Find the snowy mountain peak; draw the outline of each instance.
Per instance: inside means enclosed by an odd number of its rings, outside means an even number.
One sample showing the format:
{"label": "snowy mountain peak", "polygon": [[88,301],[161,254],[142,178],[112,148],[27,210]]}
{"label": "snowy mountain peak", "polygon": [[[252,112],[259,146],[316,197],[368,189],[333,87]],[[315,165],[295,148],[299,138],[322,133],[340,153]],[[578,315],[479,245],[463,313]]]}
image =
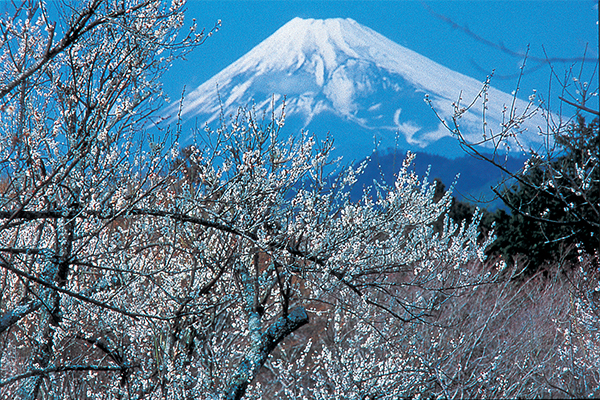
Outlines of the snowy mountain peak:
{"label": "snowy mountain peak", "polygon": [[346,41],[353,27],[355,31],[361,27],[353,20],[334,19],[322,20],[295,18],[282,27],[248,54],[249,66],[258,67],[255,71],[263,73],[273,69],[288,69],[292,72],[302,67],[307,63],[313,68],[322,85],[324,70],[331,71],[336,68],[341,56],[352,57],[358,57],[358,55]]}
{"label": "snowy mountain peak", "polygon": [[[331,131],[342,154],[359,159],[368,153],[364,146],[373,148],[373,136],[383,148],[392,146],[429,148],[438,153],[434,148],[440,139],[450,135],[424,101],[426,94],[440,116],[448,121],[454,113],[453,103],[461,96],[467,103],[479,96],[483,83],[445,67],[388,39],[351,19],[308,19],[294,18],[239,59],[189,94],[183,103],[182,116],[186,120],[196,116],[201,123],[217,121],[223,108],[225,115],[236,114],[238,107],[254,103],[257,109],[265,109],[271,106],[272,100],[281,101],[285,95],[287,116],[300,122],[290,129],[311,128],[312,132]],[[490,88],[488,98],[487,127],[498,131],[503,118],[502,111],[514,101],[511,95]],[[482,127],[480,103],[461,117],[461,128],[467,136],[480,137]],[[537,121],[530,121],[530,143],[539,139],[535,134]],[[522,111],[529,105],[525,102],[516,100],[517,111]]]}

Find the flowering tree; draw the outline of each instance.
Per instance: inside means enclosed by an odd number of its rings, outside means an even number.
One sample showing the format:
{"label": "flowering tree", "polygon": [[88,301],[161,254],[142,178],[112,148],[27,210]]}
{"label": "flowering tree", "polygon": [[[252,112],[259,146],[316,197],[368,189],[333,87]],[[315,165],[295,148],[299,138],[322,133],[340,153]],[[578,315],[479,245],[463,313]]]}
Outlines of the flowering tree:
{"label": "flowering tree", "polygon": [[[478,397],[568,397],[572,398],[595,397],[600,389],[600,381],[597,373],[599,340],[597,333],[599,291],[598,278],[600,211],[598,207],[600,175],[597,96],[597,60],[584,58],[578,62],[593,61],[596,65],[589,82],[571,68],[561,80],[552,68],[553,78],[557,78],[561,89],[560,104],[574,107],[572,119],[553,113],[549,106],[532,94],[528,106],[518,111],[514,104],[505,106],[503,124],[496,129],[486,124],[489,78],[477,97],[483,98],[482,136],[477,140],[469,140],[460,127],[460,120],[465,112],[476,105],[475,101],[461,105],[462,99],[454,103],[455,113],[450,120],[442,122],[468,154],[502,170],[508,177],[492,189],[512,212],[510,218],[503,209],[495,215],[498,240],[489,247],[511,256],[515,268],[529,271],[525,278],[521,273],[510,276],[516,281],[465,290],[443,309],[441,321],[451,329],[429,329],[416,335],[426,347],[414,352],[433,356],[420,358],[400,373],[425,388],[420,394],[449,398]],[[517,172],[506,167],[506,154],[516,148],[529,158]],[[535,133],[522,130],[523,122],[540,113],[546,122]],[[523,144],[533,133],[542,136],[545,142],[538,148],[526,148]],[[428,368],[420,381],[419,374],[424,359]],[[524,64],[514,96],[518,93]]]}
{"label": "flowering tree", "polygon": [[[469,140],[460,127],[460,119],[465,112],[476,105],[474,101],[463,107],[458,100],[455,104],[455,111],[451,121],[441,121],[458,141],[467,154],[486,161],[493,167],[500,169],[507,177],[492,189],[512,213],[510,217],[503,212],[495,214],[500,234],[491,249],[509,255],[526,254],[532,262],[530,269],[534,271],[544,262],[563,255],[569,255],[574,259],[584,253],[594,255],[597,260],[600,249],[600,209],[598,205],[600,177],[600,140],[598,124],[600,112],[591,108],[597,101],[598,87],[584,79],[581,72],[575,76],[571,68],[562,80],[554,73],[562,90],[561,103],[575,107],[574,115],[570,118],[555,114],[533,93],[529,98],[529,105],[523,110],[517,110],[514,104],[505,106],[502,125],[496,129],[488,125],[485,119],[488,99],[489,77],[478,96],[483,98],[482,113],[482,136],[477,140]],[[529,156],[522,169],[515,171],[506,167],[506,153],[513,149]],[[537,114],[542,115],[544,124],[538,127],[539,132],[527,132],[522,129],[523,122]],[[543,144],[536,148],[526,148],[522,143],[526,142],[529,134],[543,137]],[[519,92],[520,79],[514,97]],[[596,80],[594,71],[591,78]]]}
{"label": "flowering tree", "polygon": [[[111,2],[92,0],[76,7],[63,6],[58,24],[42,2],[26,1],[2,18],[0,104],[0,224],[0,327],[1,343],[0,392],[3,396],[25,398],[242,398],[278,344],[309,322],[309,313],[319,313],[319,305],[335,302],[360,315],[361,330],[377,329],[382,336],[394,334],[382,322],[385,317],[403,324],[429,320],[458,289],[484,279],[469,275],[464,267],[468,261],[482,257],[486,244],[477,244],[477,217],[472,224],[457,226],[447,218],[441,234],[431,227],[449,208],[450,194],[434,202],[435,186],[411,172],[412,155],[408,156],[395,182],[366,188],[360,202],[349,201],[349,190],[363,167],[329,174],[331,141],[320,143],[305,134],[285,140],[278,136],[285,114],[260,120],[252,111],[244,111],[215,131],[196,132],[195,144],[179,151],[178,131],[144,130],[160,102],[159,73],[174,59],[202,41],[205,35],[192,32],[178,39],[183,22],[183,4],[154,1]],[[258,395],[257,387],[247,395]]]}
{"label": "flowering tree", "polygon": [[[115,281],[101,269],[88,270],[94,266],[107,266],[102,259],[111,254],[124,254],[109,245],[110,237],[124,227],[119,211],[126,196],[135,201],[153,190],[147,180],[149,174],[158,172],[159,165],[136,154],[133,137],[158,103],[160,93],[157,79],[165,66],[203,40],[204,35],[191,32],[182,38],[176,36],[183,23],[182,5],[175,2],[169,6],[153,1],[115,2],[93,1],[47,9],[43,2],[24,1],[11,8],[5,2],[0,27],[0,73],[1,197],[0,216],[2,220],[0,262],[3,270],[0,329],[3,335],[2,386],[9,393],[24,398],[38,398],[53,392],[67,389],[48,381],[48,374],[62,374],[72,371],[121,370],[124,363],[110,346],[98,344],[98,339],[81,327],[69,332],[64,324],[74,323],[71,312],[80,312],[69,301],[77,301],[123,312],[125,304],[112,305],[97,296],[109,296]],[[70,352],[81,354],[80,343],[95,344],[102,354],[91,358],[113,360],[113,365],[104,365],[99,361],[88,364],[86,359],[65,359]]]}
{"label": "flowering tree", "polygon": [[504,269],[505,278],[486,285],[465,286],[455,292],[426,323],[405,323],[392,319],[385,319],[374,309],[365,309],[360,302],[336,304],[314,320],[322,325],[322,332],[305,342],[290,342],[290,349],[268,363],[261,378],[264,398],[296,399],[301,398],[395,399],[404,398],[595,398],[600,390],[600,378],[597,367],[599,358],[597,275],[589,273],[591,258],[587,258],[568,274],[554,266],[550,279],[539,273],[522,282],[512,280],[520,267],[509,268],[502,262],[484,265],[476,264],[467,267],[472,275],[480,275],[491,269]]}

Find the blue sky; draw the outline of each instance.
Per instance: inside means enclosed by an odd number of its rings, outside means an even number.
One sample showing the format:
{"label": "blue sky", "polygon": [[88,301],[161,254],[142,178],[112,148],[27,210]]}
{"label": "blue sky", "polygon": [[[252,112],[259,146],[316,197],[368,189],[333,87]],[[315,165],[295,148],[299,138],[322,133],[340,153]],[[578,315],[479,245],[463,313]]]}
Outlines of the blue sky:
{"label": "blue sky", "polygon": [[[551,69],[546,65],[540,67],[535,58],[578,58],[583,56],[587,44],[588,58],[598,58],[598,17],[597,0],[543,1],[346,1],[246,1],[222,0],[204,1],[188,1],[187,19],[195,18],[200,27],[211,28],[218,19],[222,20],[221,29],[187,57],[187,61],[179,61],[164,76],[165,89],[172,99],[178,99],[184,86],[191,90],[204,82],[244,54],[294,17],[313,18],[351,18],[371,28],[398,43],[452,69],[483,81],[491,71],[496,70],[492,85],[507,92],[514,91],[522,58],[510,55],[473,37],[439,17],[443,16],[491,43],[504,46],[515,53],[524,53],[529,44],[531,59],[527,62],[526,73],[522,81],[522,98],[527,98],[533,89],[547,97]],[[574,64],[578,74],[581,63],[556,61],[552,65],[561,77]],[[594,67],[594,63],[585,63],[583,79],[588,81]],[[598,77],[596,73],[594,81],[597,88]],[[557,103],[555,91],[552,101]]]}

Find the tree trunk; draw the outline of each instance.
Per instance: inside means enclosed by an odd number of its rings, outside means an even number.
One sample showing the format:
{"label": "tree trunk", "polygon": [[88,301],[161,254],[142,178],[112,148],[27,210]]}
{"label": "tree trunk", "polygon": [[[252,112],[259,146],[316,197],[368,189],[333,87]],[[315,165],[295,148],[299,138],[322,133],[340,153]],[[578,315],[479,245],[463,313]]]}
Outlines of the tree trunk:
{"label": "tree trunk", "polygon": [[304,307],[297,307],[286,317],[281,317],[268,328],[261,336],[260,345],[256,348],[250,349],[242,362],[238,368],[238,371],[231,381],[225,397],[226,400],[240,400],[244,395],[248,384],[253,381],[266,361],[268,356],[283,339],[296,330],[310,321]]}

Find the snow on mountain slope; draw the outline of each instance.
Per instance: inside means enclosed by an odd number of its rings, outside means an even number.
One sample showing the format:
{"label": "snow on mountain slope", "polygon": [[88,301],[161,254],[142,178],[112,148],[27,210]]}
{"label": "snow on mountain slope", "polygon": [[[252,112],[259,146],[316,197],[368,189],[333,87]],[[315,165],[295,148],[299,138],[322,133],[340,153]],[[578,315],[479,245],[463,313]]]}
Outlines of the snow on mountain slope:
{"label": "snow on mountain slope", "polygon": [[[285,99],[289,130],[309,129],[318,134],[330,131],[336,141],[337,149],[350,158],[358,159],[369,154],[376,141],[382,149],[397,146],[424,149],[435,153],[449,155],[450,150],[444,149],[451,141],[444,138],[450,135],[424,100],[426,94],[434,108],[443,119],[450,121],[454,111],[453,103],[462,98],[461,104],[468,104],[479,96],[483,83],[449,69],[417,53],[395,43],[374,31],[350,19],[333,19],[321,20],[294,18],[242,57],[187,95],[182,108],[183,120],[197,119],[199,123],[219,121],[222,109],[226,117],[236,113],[240,106],[254,105],[259,110],[271,108],[273,100],[279,105]],[[490,87],[488,93],[487,128],[496,132],[500,130],[503,119],[503,111],[514,102],[517,113],[528,108],[528,103]],[[460,119],[461,130],[472,140],[480,139],[482,131],[482,101],[480,97],[477,104]],[[527,133],[521,143],[526,146],[541,142],[537,126],[544,126],[540,116],[527,121],[522,127]],[[174,103],[166,112],[175,116],[179,105]]]}

